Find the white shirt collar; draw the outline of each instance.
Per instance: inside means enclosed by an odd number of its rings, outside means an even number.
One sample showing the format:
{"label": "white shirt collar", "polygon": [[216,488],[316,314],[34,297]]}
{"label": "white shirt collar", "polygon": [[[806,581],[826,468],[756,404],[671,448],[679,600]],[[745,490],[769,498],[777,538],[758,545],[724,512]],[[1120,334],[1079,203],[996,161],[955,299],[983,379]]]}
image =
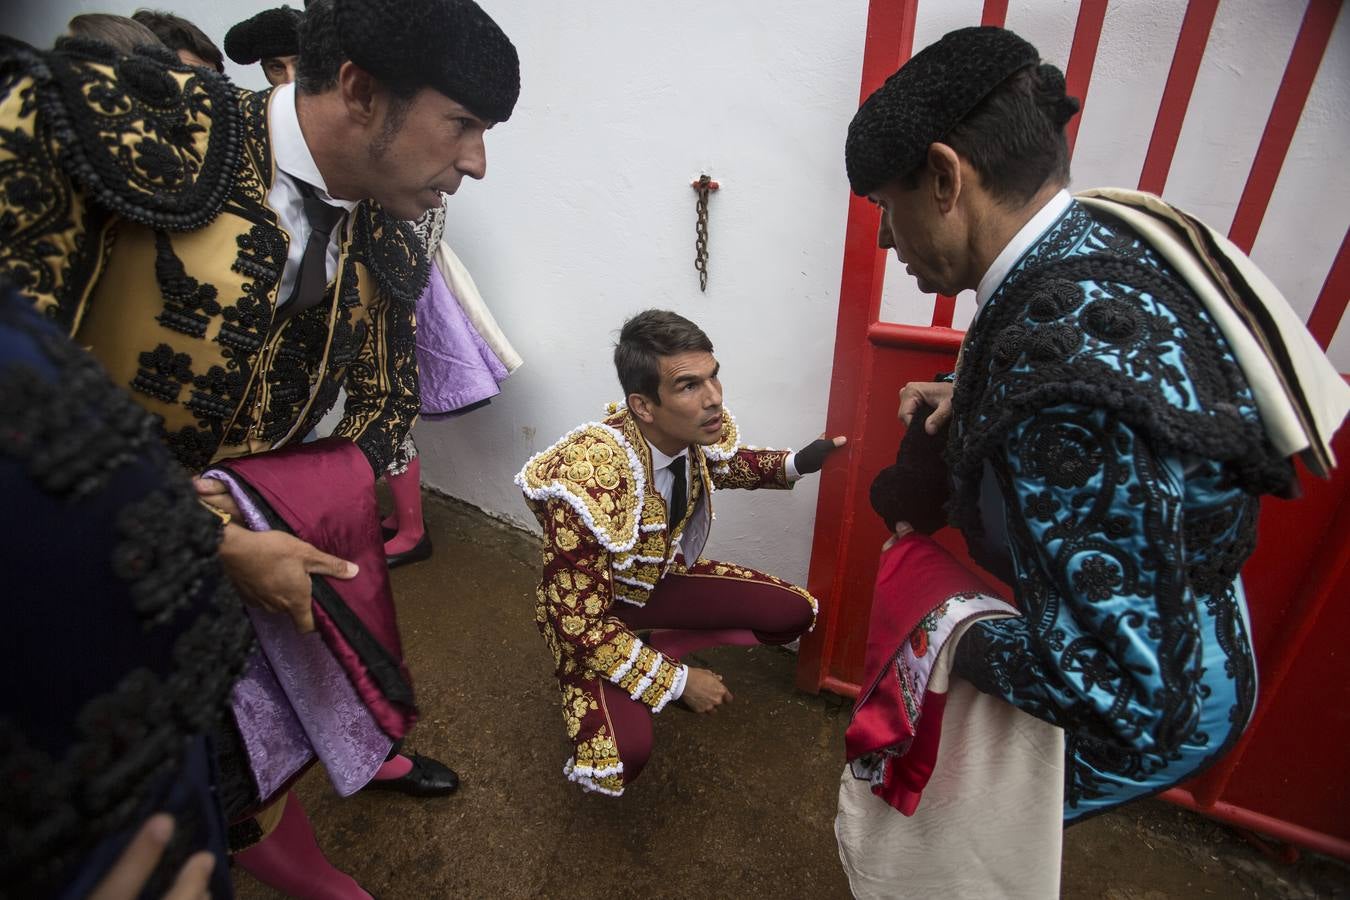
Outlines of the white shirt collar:
{"label": "white shirt collar", "polygon": [[668,467],[675,459],[688,456],[688,447],[686,447],[674,456],[668,456],[661,451],[648,441],[650,451],[652,460],[653,472],[657,472]]}
{"label": "white shirt collar", "polygon": [[277,169],[294,179],[309,184],[317,190],[319,198],[328,205],[340,207],[350,212],[357,206],[359,201],[350,201],[333,198],[328,192],[325,183],[301,130],[296,109],[295,85],[291,83],[274,88],[269,108],[269,122],[271,134],[273,156]]}
{"label": "white shirt collar", "polygon": [[982,308],[993,293],[1006,278],[1018,261],[1067,210],[1073,201],[1068,191],[1061,189],[1017,232],[999,254],[979,282],[976,297],[977,309]]}

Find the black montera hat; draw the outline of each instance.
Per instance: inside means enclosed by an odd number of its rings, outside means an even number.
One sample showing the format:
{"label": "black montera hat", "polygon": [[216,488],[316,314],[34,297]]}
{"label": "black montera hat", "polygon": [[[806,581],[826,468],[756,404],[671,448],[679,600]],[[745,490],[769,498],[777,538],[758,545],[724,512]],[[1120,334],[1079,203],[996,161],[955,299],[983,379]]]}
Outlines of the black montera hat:
{"label": "black montera hat", "polygon": [[993,26],[976,26],[953,31],[915,55],[864,101],[849,126],[845,150],[848,179],[854,192],[863,196],[899,177],[909,174],[923,164],[929,145],[940,140],[998,86],[1021,69],[1038,64],[1039,54],[1035,47],[1011,31]]}
{"label": "black montera hat", "polygon": [[515,47],[495,22],[472,0],[335,0],[337,34],[340,47],[350,60],[383,81],[409,88],[428,86],[463,104],[476,115],[493,122],[505,121],[511,114],[519,94],[519,60]]}
{"label": "black montera hat", "polygon": [[227,56],[234,62],[241,65],[249,65],[271,57],[293,56],[298,54],[298,29],[303,13],[287,6],[265,10],[250,18],[234,25],[227,33],[224,40],[224,49]]}

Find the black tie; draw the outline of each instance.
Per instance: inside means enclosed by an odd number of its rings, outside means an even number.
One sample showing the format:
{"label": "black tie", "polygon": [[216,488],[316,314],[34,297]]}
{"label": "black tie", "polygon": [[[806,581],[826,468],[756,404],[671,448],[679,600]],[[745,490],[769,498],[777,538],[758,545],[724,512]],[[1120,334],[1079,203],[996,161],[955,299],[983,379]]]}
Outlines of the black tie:
{"label": "black tie", "polygon": [[686,476],[685,457],[681,456],[673,460],[667,467],[674,475],[674,482],[672,490],[671,513],[669,524],[670,531],[673,532],[683,520],[687,509],[688,491]]}
{"label": "black tie", "polygon": [[318,304],[323,298],[327,286],[326,257],[332,231],[345,213],[343,208],[331,206],[318,198],[314,188],[306,183],[300,182],[306,219],[310,227],[310,231],[295,284],[288,300],[278,313],[276,321],[281,323]]}

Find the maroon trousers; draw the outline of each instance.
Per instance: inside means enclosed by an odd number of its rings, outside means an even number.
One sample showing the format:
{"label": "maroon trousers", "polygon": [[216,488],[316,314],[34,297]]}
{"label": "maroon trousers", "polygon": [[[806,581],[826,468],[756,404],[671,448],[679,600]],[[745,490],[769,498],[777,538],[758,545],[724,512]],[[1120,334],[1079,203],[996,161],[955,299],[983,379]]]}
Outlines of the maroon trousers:
{"label": "maroon trousers", "polygon": [[[702,648],[727,644],[788,643],[803,635],[814,622],[814,604],[805,590],[753,569],[701,559],[682,573],[665,574],[642,607],[619,602],[610,611],[633,630],[654,629],[648,644],[674,658]],[[572,737],[578,746],[601,735],[611,735],[622,764],[618,770],[599,777],[573,778],[589,789],[617,795],[638,776],[652,755],[652,709],[602,677],[564,677],[559,680],[565,697],[577,705],[579,729]]]}

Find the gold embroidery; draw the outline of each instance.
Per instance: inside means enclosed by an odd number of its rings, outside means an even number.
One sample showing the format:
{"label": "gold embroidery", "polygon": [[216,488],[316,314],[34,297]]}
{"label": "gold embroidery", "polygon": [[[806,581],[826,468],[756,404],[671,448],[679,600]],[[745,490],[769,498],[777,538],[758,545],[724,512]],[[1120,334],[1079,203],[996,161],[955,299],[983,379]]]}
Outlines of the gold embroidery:
{"label": "gold embroidery", "polygon": [[555,533],[555,543],[562,551],[569,552],[575,550],[579,545],[579,538],[577,534],[568,528],[559,528]]}
{"label": "gold embroidery", "polygon": [[[579,511],[587,528],[609,548],[632,542],[637,536],[637,507],[640,501],[636,487],[642,475],[634,460],[626,438],[618,437],[624,415],[602,425],[584,426],[530,460],[517,476],[517,482],[525,492],[537,517],[549,500],[563,499]],[[560,522],[559,510],[554,510],[554,520]]]}
{"label": "gold embroidery", "polygon": [[581,730],[582,720],[590,711],[598,710],[598,705],[591,694],[576,686],[566,685],[563,689],[563,714],[569,739],[574,739]]}

